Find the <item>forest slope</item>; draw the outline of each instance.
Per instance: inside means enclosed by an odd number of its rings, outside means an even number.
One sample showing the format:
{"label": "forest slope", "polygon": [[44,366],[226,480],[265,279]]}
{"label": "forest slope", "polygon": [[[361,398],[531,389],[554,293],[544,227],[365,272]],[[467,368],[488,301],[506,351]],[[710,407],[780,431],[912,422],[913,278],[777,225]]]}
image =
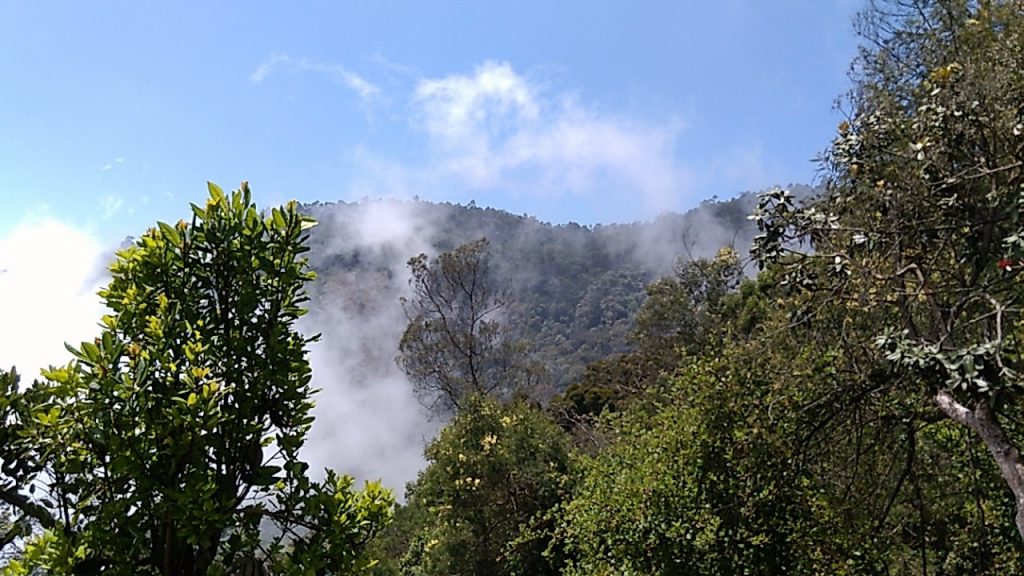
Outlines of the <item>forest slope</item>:
{"label": "forest slope", "polygon": [[[588,226],[572,223],[555,225],[527,216],[471,205],[390,200],[305,205],[302,209],[322,224],[312,230],[310,261],[319,276],[311,288],[313,313],[351,327],[373,324],[377,337],[364,340],[349,366],[352,377],[371,385],[372,378],[393,372],[397,344],[405,323],[399,299],[408,293],[408,259],[421,252],[433,255],[485,236],[490,241],[492,281],[507,292],[509,304],[501,313],[513,336],[530,341],[536,358],[550,370],[555,393],[564,389],[589,363],[625,351],[636,313],[646,297],[645,287],[654,280],[671,272],[677,258],[688,259],[713,256],[721,247],[731,245],[745,255],[756,229],[747,219],[756,202],[755,194],[747,193],[725,201],[709,200],[685,214],[667,213],[650,222]],[[796,186],[797,193],[809,194],[810,188]],[[316,323],[319,330],[327,330],[322,321]]]}

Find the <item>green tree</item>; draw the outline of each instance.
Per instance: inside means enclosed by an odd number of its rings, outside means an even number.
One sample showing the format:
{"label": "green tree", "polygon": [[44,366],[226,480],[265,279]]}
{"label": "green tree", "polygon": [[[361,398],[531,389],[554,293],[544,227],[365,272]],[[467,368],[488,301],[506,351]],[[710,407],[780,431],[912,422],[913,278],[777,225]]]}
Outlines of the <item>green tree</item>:
{"label": "green tree", "polygon": [[[994,466],[984,460],[983,447],[963,428],[946,418],[879,355],[873,337],[892,317],[883,307],[863,306],[854,301],[821,302],[817,295],[778,286],[777,270],[772,270],[743,285],[723,307],[729,346],[714,352],[735,369],[745,365],[766,390],[756,404],[747,404],[752,422],[767,422],[755,429],[783,433],[786,449],[774,460],[761,463],[767,469],[791,469],[809,481],[815,493],[814,514],[808,522],[815,527],[814,566],[830,566],[835,573],[870,574],[1003,574],[1019,565],[1018,537],[1008,519],[1012,508]],[[814,306],[813,318],[806,319],[808,306]]]}
{"label": "green tree", "polygon": [[38,463],[31,453],[30,444],[25,441],[22,434],[24,428],[18,425],[32,405],[31,391],[22,391],[19,386],[20,378],[13,368],[9,373],[0,369],[0,561],[13,554],[14,543],[19,539],[30,535],[32,530],[41,521],[46,522],[50,518],[43,507],[33,502],[22,490],[31,488],[31,481],[40,470]]}
{"label": "green tree", "polygon": [[[779,285],[779,270],[770,269],[723,296],[706,319],[713,328],[705,346],[662,351],[660,375],[600,419],[596,428],[576,431],[590,454],[577,454],[580,472],[574,497],[560,514],[559,538],[567,544],[577,574],[678,573],[989,574],[1011,573],[1019,563],[1015,531],[1005,521],[1009,508],[997,473],[980,458],[978,445],[954,423],[937,417],[936,409],[903,385],[873,347],[873,333],[890,318],[886,310],[839,302],[817,307],[813,321],[800,321],[813,298]],[[627,388],[643,370],[620,368],[601,374],[609,389]]]}
{"label": "green tree", "polygon": [[[855,65],[855,88],[850,98],[851,114],[826,154],[827,184],[824,194],[799,207],[786,192],[776,191],[764,196],[756,216],[761,232],[754,249],[763,264],[780,263],[786,271],[784,282],[808,289],[814,296],[796,320],[812,320],[823,307],[840,302],[845,306],[881,311],[888,319],[876,334],[878,348],[904,387],[920,393],[946,418],[969,429],[985,445],[1016,502],[1016,526],[1024,539],[1024,462],[1020,455],[1021,438],[1014,420],[1021,407],[1023,294],[1020,274],[1024,257],[1024,46],[1024,14],[1018,1],[896,0],[872,4],[859,20],[864,37],[870,42]],[[800,253],[797,242],[808,242],[814,251]]]}
{"label": "green tree", "polygon": [[570,488],[568,436],[538,410],[523,402],[502,405],[489,398],[477,395],[467,399],[462,410],[426,450],[428,465],[409,492],[410,502],[431,512],[427,525],[412,542],[404,559],[405,574],[430,575],[533,575],[558,574],[559,554],[544,554],[549,547],[554,519],[550,512],[565,496]]}
{"label": "green tree", "polygon": [[51,574],[150,574],[195,576],[226,573],[347,574],[359,572],[367,564],[361,553],[366,541],[390,519],[391,495],[375,483],[356,493],[351,478],[328,471],[324,482],[312,481],[298,453],[313,421],[311,375],[305,347],[310,340],[296,331],[295,322],[304,312],[304,285],[315,276],[306,265],[305,229],[314,224],[291,203],[261,214],[253,203],[247,183],[228,196],[211,182],[205,207],[193,205],[191,223],[159,224],[117,255],[109,285],[99,293],[111,313],[103,317],[100,337],[69,348],[75,359],[65,367],[53,368],[6,407],[0,438],[13,433],[18,441],[0,448],[5,467],[4,500],[45,528],[25,544],[22,558],[6,563],[4,574],[28,574],[36,566]]}
{"label": "green tree", "polygon": [[739,256],[734,249],[727,247],[719,251],[715,258],[680,261],[676,264],[675,274],[652,283],[647,289],[648,298],[637,316],[633,337],[641,351],[655,356],[662,355],[674,356],[681,350],[699,353],[717,334],[720,320],[719,309],[725,297],[737,289],[743,277],[743,271]]}
{"label": "green tree", "polygon": [[773,392],[751,364],[724,357],[717,360],[705,358],[680,367],[669,388],[649,402],[633,402],[624,412],[606,413],[601,422],[612,442],[596,455],[580,456],[578,487],[560,515],[556,534],[572,561],[567,574],[766,574],[811,574],[814,565],[827,566],[813,543],[828,533],[811,519],[815,492],[808,478],[786,462],[793,453],[790,435],[794,421],[780,421],[762,408],[773,399]]}
{"label": "green tree", "polygon": [[678,260],[674,274],[657,280],[646,287],[647,297],[639,311],[630,337],[637,349],[629,353],[604,359],[590,364],[579,379],[569,385],[564,394],[556,398],[551,407],[564,421],[567,427],[582,425],[606,408],[616,409],[654,385],[661,376],[674,370],[683,356],[700,354],[722,338],[724,326],[722,308],[728,301],[727,297],[737,289],[743,276],[742,266],[737,253],[731,248],[722,248],[714,259]]}
{"label": "green tree", "polygon": [[500,319],[501,310],[506,306],[506,295],[495,287],[488,266],[488,241],[480,239],[439,255],[432,261],[423,253],[409,260],[413,296],[402,301],[409,323],[400,341],[398,363],[412,381],[417,392],[428,407],[442,415],[458,409],[467,397],[481,393],[508,400],[517,393],[525,393],[535,387],[544,374],[541,368],[529,360],[525,343],[509,337]]}
{"label": "green tree", "polygon": [[[411,545],[415,542],[420,545],[422,532],[432,521],[433,516],[428,509],[411,497],[415,484],[411,482],[407,487],[407,494],[410,498],[405,504],[396,504],[392,521],[368,544],[366,555],[374,563],[369,572],[369,576],[401,576],[403,572],[403,560]],[[406,572],[415,571],[419,567],[406,565]]]}

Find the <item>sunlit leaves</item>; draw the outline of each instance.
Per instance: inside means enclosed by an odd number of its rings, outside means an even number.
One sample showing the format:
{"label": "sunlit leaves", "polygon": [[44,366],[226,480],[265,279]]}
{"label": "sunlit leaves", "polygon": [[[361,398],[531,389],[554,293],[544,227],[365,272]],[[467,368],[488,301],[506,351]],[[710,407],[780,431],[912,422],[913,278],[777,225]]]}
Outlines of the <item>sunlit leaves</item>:
{"label": "sunlit leaves", "polygon": [[552,539],[550,511],[568,493],[569,484],[568,436],[542,413],[520,402],[503,405],[485,397],[475,396],[466,399],[461,411],[426,450],[429,463],[411,491],[412,505],[428,509],[432,519],[416,538],[404,561],[407,568],[423,575],[444,575],[466,571],[473,574],[557,574],[557,564],[543,553]]}
{"label": "sunlit leaves", "polygon": [[[391,496],[376,484],[356,493],[350,480],[330,474],[326,485],[310,481],[298,455],[312,422],[311,372],[305,347],[309,341],[293,325],[304,312],[304,284],[313,278],[303,254],[309,221],[292,202],[261,216],[246,184],[229,195],[210,182],[205,207],[192,206],[192,223],[158,224],[120,253],[111,268],[112,281],[99,293],[110,310],[99,337],[68,348],[76,358],[70,365],[51,369],[26,410],[18,436],[44,466],[49,525],[61,526],[37,543],[46,550],[36,565],[52,573],[74,572],[191,574],[224,573],[248,562],[279,566],[282,574],[317,573],[328,566],[334,574],[350,573],[366,566],[357,559],[366,541],[390,517]],[[260,530],[263,521],[272,521],[280,528],[270,540]],[[24,558],[36,558],[30,546]]]}

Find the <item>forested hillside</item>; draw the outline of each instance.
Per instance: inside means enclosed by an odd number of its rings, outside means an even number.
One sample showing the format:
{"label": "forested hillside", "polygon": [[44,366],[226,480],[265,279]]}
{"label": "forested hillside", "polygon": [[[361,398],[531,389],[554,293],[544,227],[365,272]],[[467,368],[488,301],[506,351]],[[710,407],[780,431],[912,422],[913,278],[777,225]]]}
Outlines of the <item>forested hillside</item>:
{"label": "forested hillside", "polygon": [[[711,200],[684,214],[665,213],[652,222],[587,226],[572,223],[555,225],[494,209],[417,201],[383,200],[303,206],[303,210],[322,224],[311,231],[310,261],[319,278],[311,285],[312,309],[317,313],[332,309],[348,316],[393,316],[401,310],[399,299],[408,294],[408,260],[422,251],[432,256],[483,237],[489,241],[490,282],[507,292],[508,304],[500,313],[515,337],[529,342],[535,358],[551,372],[552,393],[564,390],[591,362],[629,350],[628,334],[651,281],[672,273],[675,262],[711,257],[723,246],[732,246],[745,255],[757,230],[747,217],[756,206],[756,194],[746,193],[727,201]],[[371,364],[394,362],[378,348],[365,351]],[[801,197],[811,193],[810,187],[792,186]],[[395,328],[404,330],[404,318],[397,319]],[[395,354],[397,339],[389,347]]]}

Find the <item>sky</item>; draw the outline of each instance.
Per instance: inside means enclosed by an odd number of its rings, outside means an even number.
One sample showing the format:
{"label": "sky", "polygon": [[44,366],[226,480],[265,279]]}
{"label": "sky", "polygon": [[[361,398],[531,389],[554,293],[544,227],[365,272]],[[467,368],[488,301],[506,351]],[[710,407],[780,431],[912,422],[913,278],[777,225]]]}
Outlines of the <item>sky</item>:
{"label": "sky", "polygon": [[248,179],[259,205],[399,197],[490,206],[552,222],[605,223],[652,219],[663,211],[683,211],[706,199],[793,183],[814,183],[818,167],[812,160],[828,145],[841,118],[833,102],[848,89],[847,71],[857,45],[851,23],[857,0],[659,0],[373,1],[246,2],[28,1],[0,0],[0,359],[0,366],[18,365],[31,378],[43,366],[64,360],[63,343],[91,339],[102,311],[96,294],[116,246],[160,220],[172,222],[189,217],[189,202],[203,203],[208,179],[229,189]]}
{"label": "sky", "polygon": [[0,234],[8,234],[25,219],[54,218],[108,241],[136,235],[158,220],[176,220],[188,214],[188,203],[203,201],[207,179],[229,188],[246,179],[263,205],[289,199],[331,201],[400,196],[492,206],[554,222],[596,223],[649,219],[666,210],[686,210],[705,198],[815,179],[814,157],[827,145],[839,120],[832,101],[847,89],[846,72],[856,45],[850,21],[857,4],[838,0],[771,0],[673,1],[359,2],[2,2],[0,12]]}

